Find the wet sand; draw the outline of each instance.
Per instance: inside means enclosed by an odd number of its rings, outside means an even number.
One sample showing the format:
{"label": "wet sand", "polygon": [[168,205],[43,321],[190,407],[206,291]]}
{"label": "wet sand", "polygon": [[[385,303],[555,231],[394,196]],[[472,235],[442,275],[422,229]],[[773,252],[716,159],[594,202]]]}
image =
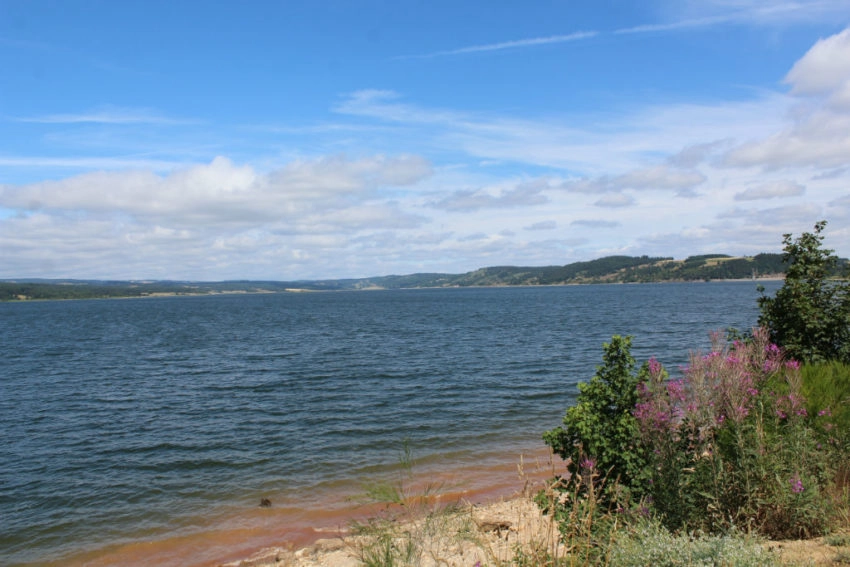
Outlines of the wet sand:
{"label": "wet sand", "polygon": [[[258,506],[228,513],[216,518],[203,518],[198,523],[203,527],[191,533],[156,539],[143,539],[102,549],[77,554],[40,565],[80,567],[103,567],[123,565],[155,565],[165,567],[203,567],[236,561],[269,547],[300,549],[320,539],[338,537],[344,534],[351,521],[375,515],[384,505],[362,503],[363,485],[351,482],[309,495],[268,494],[273,505],[266,508]],[[434,462],[415,469],[411,489],[414,493],[427,485],[435,487],[438,501],[448,504],[461,501],[477,504],[492,502],[522,492],[526,482],[536,482],[552,476],[554,470],[547,448],[539,447],[509,455],[493,455],[476,464],[468,463]]]}

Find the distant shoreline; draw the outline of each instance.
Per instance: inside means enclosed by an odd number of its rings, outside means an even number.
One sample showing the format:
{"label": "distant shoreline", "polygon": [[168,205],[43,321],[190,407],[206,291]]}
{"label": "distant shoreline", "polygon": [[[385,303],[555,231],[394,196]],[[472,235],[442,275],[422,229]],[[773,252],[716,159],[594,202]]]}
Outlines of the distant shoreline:
{"label": "distant shoreline", "polygon": [[[38,296],[29,296],[21,293],[11,297],[0,294],[0,302],[11,303],[23,303],[49,301],[98,300],[111,299],[140,299],[182,297],[212,297],[242,295],[255,295],[293,293],[366,292],[405,290],[476,289],[497,288],[561,287],[595,285],[632,285],[655,284],[764,282],[783,281],[784,275],[773,274],[767,276],[752,278],[739,278],[696,280],[675,279],[649,282],[597,281],[540,284],[507,284],[398,287],[374,287],[329,289],[293,288],[289,287],[280,289],[247,289],[225,290],[208,289],[201,291],[191,291],[180,289],[137,293],[137,284],[126,283],[126,287],[133,289],[122,293],[123,285],[116,283],[109,284],[115,288],[109,293],[97,294],[93,289],[91,295],[69,296],[61,293],[68,291],[68,283],[39,283],[40,289]],[[216,285],[199,282],[192,287],[203,287],[207,285]],[[0,293],[5,285],[11,285],[10,282],[0,282]],[[70,284],[84,287],[91,284]]]}
{"label": "distant shoreline", "polygon": [[[68,279],[0,279],[0,301],[24,301],[40,299],[78,299],[124,297],[157,297],[187,295],[224,295],[244,293],[303,293],[325,291],[366,291],[396,289],[431,289],[454,288],[551,286],[599,284],[652,283],[716,281],[767,281],[783,279],[787,268],[783,255],[770,253],[746,257],[736,257],[720,254],[692,256],[680,261],[669,257],[629,256],[612,256],[560,266],[492,266],[460,274],[438,273],[421,273],[355,278],[300,280],[236,280],[207,282],[183,280],[138,280],[116,281]],[[847,265],[847,260],[841,260],[839,269]]]}

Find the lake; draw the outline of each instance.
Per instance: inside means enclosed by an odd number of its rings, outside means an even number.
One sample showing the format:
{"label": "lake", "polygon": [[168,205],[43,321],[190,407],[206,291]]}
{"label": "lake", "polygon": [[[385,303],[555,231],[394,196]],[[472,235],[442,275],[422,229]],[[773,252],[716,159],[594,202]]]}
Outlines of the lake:
{"label": "lake", "polygon": [[[589,379],[601,360],[601,345],[615,334],[634,336],[633,353],[640,362],[654,355],[675,373],[692,349],[707,347],[709,330],[753,327],[758,315],[756,282],[686,283],[237,295],[0,304],[0,340],[4,356],[0,372],[0,564],[13,565],[61,560],[109,564],[109,557],[143,557],[161,564],[185,564],[178,548],[206,546],[199,563],[222,559],[208,544],[215,539],[233,553],[265,543],[304,537],[309,524],[337,518],[323,516],[370,480],[394,475],[402,442],[407,438],[423,474],[445,475],[452,471],[481,490],[508,472],[520,454],[541,452],[541,432],[556,426],[576,394],[576,382]],[[152,542],[161,555],[143,556],[143,546]],[[269,509],[257,508],[264,496],[275,504]],[[764,282],[771,293],[781,282]]]}

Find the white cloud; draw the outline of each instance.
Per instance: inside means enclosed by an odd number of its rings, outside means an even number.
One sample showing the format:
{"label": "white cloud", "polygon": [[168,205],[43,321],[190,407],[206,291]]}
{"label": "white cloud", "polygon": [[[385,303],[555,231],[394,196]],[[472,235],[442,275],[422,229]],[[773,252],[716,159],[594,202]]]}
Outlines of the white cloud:
{"label": "white cloud", "polygon": [[850,76],[850,29],[846,29],[840,33],[818,41],[801,59],[796,62],[785,78],[785,82],[792,86],[792,93],[803,95],[820,95],[829,94],[844,87]]}
{"label": "white cloud", "polygon": [[691,195],[693,189],[705,181],[706,177],[698,171],[675,168],[664,165],[632,170],[618,176],[603,176],[598,178],[571,180],[565,182],[560,186],[569,192],[595,194],[613,192],[619,192],[625,189],[646,190],[675,191],[678,195],[685,196]]}
{"label": "white cloud", "polygon": [[606,195],[599,199],[594,204],[595,206],[609,208],[616,208],[629,207],[635,204],[634,198],[626,194],[618,193],[614,194]]}
{"label": "white cloud", "polygon": [[615,228],[621,226],[621,222],[614,221],[594,219],[579,219],[571,222],[571,225],[576,226],[580,226],[592,228]]}
{"label": "white cloud", "polygon": [[525,230],[536,231],[544,231],[553,230],[557,228],[557,222],[553,220],[549,220],[547,221],[543,221],[537,222],[525,227],[524,226]]}
{"label": "white cloud", "polygon": [[477,189],[468,189],[458,190],[439,200],[432,203],[432,207],[448,211],[466,212],[489,208],[513,208],[540,205],[550,201],[542,192],[550,187],[546,179],[539,179],[533,181],[508,184],[494,188],[488,187]]}
{"label": "white cloud", "polygon": [[253,223],[303,214],[318,208],[338,209],[363,201],[385,187],[410,185],[431,175],[430,165],[418,156],[378,156],[356,160],[334,156],[320,159],[295,161],[267,174],[259,174],[249,165],[237,166],[226,158],[217,157],[210,164],[193,166],[162,176],[146,171],[93,172],[65,179],[20,186],[0,186],[0,206],[13,209],[56,211],[84,211],[88,213],[117,213],[181,225],[205,223]]}
{"label": "white cloud", "polygon": [[805,187],[795,182],[789,181],[779,181],[777,182],[765,183],[753,186],[735,194],[734,198],[738,201],[743,201],[762,200],[803,195],[805,191]]}
{"label": "white cloud", "polygon": [[850,28],[819,41],[796,63],[785,77],[785,81],[792,86],[791,92],[798,97],[796,106],[792,108],[790,124],[766,137],[749,141],[729,150],[722,158],[721,164],[733,167],[746,167],[759,166],[769,169],[783,169],[793,167],[839,168],[850,165]]}
{"label": "white cloud", "polygon": [[430,164],[418,156],[375,156],[352,160],[337,156],[292,162],[268,173],[259,173],[248,165],[238,165],[225,158],[162,175],[146,171],[93,172],[61,180],[16,186],[0,185],[0,206],[17,213],[0,221],[0,247],[11,256],[3,267],[3,275],[39,275],[113,278],[159,277],[163,278],[220,279],[227,277],[269,277],[283,266],[299,266],[306,271],[309,258],[331,257],[348,246],[351,235],[378,230],[416,230],[427,219],[386,198],[385,191],[395,195],[431,175]]}

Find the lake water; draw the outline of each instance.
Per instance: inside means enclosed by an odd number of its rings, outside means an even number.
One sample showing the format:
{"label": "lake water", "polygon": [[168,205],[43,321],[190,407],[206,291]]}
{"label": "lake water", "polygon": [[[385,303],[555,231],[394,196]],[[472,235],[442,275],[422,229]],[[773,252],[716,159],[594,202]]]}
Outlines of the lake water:
{"label": "lake water", "polygon": [[[149,562],[185,564],[180,546],[208,549],[197,561],[219,561],[208,534],[231,549],[288,538],[335,504],[334,495],[355,492],[365,481],[393,474],[402,441],[408,438],[422,470],[490,482],[521,453],[541,450],[541,432],[557,425],[575,395],[577,381],[588,380],[601,360],[601,344],[615,334],[635,336],[633,353],[641,361],[653,355],[673,369],[686,362],[688,350],[707,347],[709,330],[754,326],[758,315],[755,282],[694,283],[208,296],[0,304],[0,564],[12,565],[69,559],[80,563],[109,564],[109,557],[132,557],[152,541],[162,546]],[[257,509],[262,496],[275,502],[272,509]],[[780,283],[767,282],[769,292]]]}

